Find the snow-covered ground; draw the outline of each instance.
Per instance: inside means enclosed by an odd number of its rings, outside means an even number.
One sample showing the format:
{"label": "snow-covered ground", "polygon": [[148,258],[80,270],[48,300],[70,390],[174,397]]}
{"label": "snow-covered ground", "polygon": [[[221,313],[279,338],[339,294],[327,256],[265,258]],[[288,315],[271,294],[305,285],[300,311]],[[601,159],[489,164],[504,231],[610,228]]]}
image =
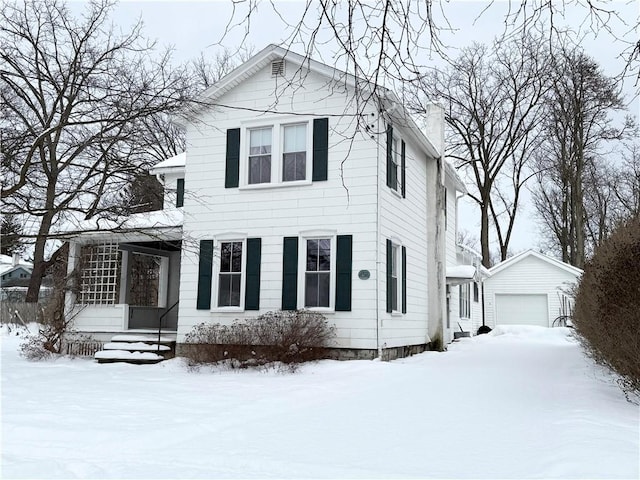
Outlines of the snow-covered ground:
{"label": "snow-covered ground", "polygon": [[65,358],[32,364],[17,355],[18,338],[2,335],[2,478],[493,478],[640,478],[639,408],[627,402],[609,376],[585,358],[567,330],[514,327],[453,344],[446,353],[427,353],[388,363],[376,361],[322,362],[303,366],[295,375],[275,371],[188,371],[180,358],[156,365],[98,364],[90,360]]}

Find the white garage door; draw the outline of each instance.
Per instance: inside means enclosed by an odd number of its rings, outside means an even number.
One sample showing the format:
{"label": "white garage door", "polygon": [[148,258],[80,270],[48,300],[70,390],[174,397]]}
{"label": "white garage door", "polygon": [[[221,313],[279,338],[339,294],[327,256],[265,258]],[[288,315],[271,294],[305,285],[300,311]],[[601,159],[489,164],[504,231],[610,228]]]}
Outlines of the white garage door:
{"label": "white garage door", "polygon": [[496,324],[508,325],[519,324],[549,327],[547,299],[547,294],[496,294],[495,298],[496,306]]}

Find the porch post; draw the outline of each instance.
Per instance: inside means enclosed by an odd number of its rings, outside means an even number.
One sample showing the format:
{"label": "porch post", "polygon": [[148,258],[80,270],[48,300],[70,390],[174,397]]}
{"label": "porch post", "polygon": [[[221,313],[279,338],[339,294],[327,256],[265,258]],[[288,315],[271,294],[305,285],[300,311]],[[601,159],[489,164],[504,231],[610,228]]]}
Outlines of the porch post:
{"label": "porch post", "polygon": [[127,295],[129,291],[129,258],[130,252],[127,250],[121,250],[121,266],[120,281],[119,302],[117,303],[124,304],[128,304],[128,300]]}
{"label": "porch post", "polygon": [[[80,244],[69,240],[69,245],[67,267],[67,277],[72,279],[70,281],[78,281],[78,278],[72,278],[74,270],[78,264],[78,259],[80,252]],[[66,315],[70,315],[76,302],[75,288],[67,288],[65,294],[65,309]]]}

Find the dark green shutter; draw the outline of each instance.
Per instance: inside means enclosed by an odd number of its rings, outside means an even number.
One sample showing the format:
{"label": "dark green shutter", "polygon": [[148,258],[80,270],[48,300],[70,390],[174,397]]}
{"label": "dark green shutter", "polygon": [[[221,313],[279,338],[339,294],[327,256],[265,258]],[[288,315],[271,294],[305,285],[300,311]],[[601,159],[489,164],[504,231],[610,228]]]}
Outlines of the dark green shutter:
{"label": "dark green shutter", "polygon": [[260,292],[261,253],[261,238],[248,238],[246,242],[247,247],[246,260],[245,310],[259,310]]}
{"label": "dark green shutter", "polygon": [[390,123],[387,128],[387,162],[386,160],[387,168],[387,186],[391,188],[395,188],[394,176],[393,153],[393,128]]}
{"label": "dark green shutter", "polygon": [[211,303],[212,268],[213,254],[213,240],[200,240],[199,266],[197,296],[197,309],[202,310],[206,310],[210,309]]}
{"label": "dark green shutter", "polygon": [[177,190],[176,203],[176,207],[182,207],[184,203],[184,179],[181,178],[177,180]]}
{"label": "dark green shutter", "polygon": [[406,146],[404,140],[401,143],[401,194],[404,199],[406,195],[405,187],[406,175],[406,161],[405,157],[406,153]]}
{"label": "dark green shutter", "polygon": [[392,310],[392,248],[392,244],[391,240],[387,239],[386,242],[386,311],[390,313]]}
{"label": "dark green shutter", "polygon": [[283,245],[283,267],[282,290],[282,310],[297,310],[297,291],[298,269],[298,237],[285,237]]}
{"label": "dark green shutter", "polygon": [[328,177],[328,118],[319,118],[313,120],[313,156],[312,181],[325,181]]}
{"label": "dark green shutter", "polygon": [[406,247],[402,246],[402,285],[401,289],[402,301],[402,313],[407,313],[407,295],[406,264],[407,266],[406,257]]}
{"label": "dark green shutter", "polygon": [[225,181],[225,188],[231,188],[238,187],[239,183],[239,173],[240,151],[240,129],[227,129],[226,150]]}
{"label": "dark green shutter", "polygon": [[352,283],[352,235],[338,235],[336,245],[336,277],[335,308],[336,311],[351,311]]}

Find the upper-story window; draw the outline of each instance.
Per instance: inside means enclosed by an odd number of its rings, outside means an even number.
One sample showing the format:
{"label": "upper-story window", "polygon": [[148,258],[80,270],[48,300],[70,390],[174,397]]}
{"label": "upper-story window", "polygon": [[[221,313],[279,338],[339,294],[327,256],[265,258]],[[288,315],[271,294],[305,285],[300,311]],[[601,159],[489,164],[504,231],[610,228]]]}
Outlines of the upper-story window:
{"label": "upper-story window", "polygon": [[288,181],[305,180],[307,176],[306,170],[307,146],[307,124],[287,125],[283,127],[283,181]]}
{"label": "upper-story window", "polygon": [[272,141],[272,127],[266,128],[257,128],[249,130],[248,176],[248,184],[270,183],[271,179]]}
{"label": "upper-story window", "polygon": [[394,134],[394,130],[392,125],[388,125],[387,132],[387,149],[386,156],[387,176],[386,180],[387,186],[403,198],[405,197],[406,193],[406,145],[404,141]]}
{"label": "upper-story window", "polygon": [[307,184],[328,179],[329,122],[327,118],[318,118],[303,120],[298,117],[283,118],[278,117],[266,125],[264,121],[253,120],[247,121],[242,127],[229,129],[226,133],[225,177],[224,182],[225,188],[259,188],[264,187]]}
{"label": "upper-story window", "polygon": [[308,137],[309,133],[308,122],[291,124],[277,123],[270,126],[263,126],[247,129],[248,136],[247,155],[247,163],[245,176],[247,185],[268,184],[278,184],[288,182],[305,182],[311,179],[311,166],[306,159],[311,156],[309,149],[312,140]]}

